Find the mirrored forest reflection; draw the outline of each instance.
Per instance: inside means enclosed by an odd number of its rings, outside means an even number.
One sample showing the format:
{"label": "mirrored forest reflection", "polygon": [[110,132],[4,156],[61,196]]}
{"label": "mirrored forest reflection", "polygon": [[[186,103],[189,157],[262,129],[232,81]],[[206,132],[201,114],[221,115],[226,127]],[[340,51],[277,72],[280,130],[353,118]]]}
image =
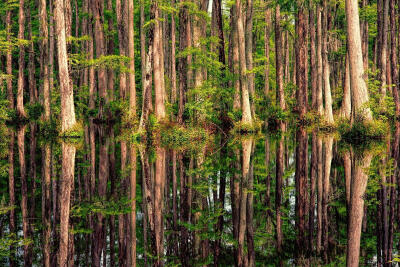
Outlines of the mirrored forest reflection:
{"label": "mirrored forest reflection", "polygon": [[[84,126],[83,138],[66,142],[62,139],[46,140],[39,133],[35,122],[16,128],[8,128],[2,140],[2,207],[0,216],[2,265],[41,265],[44,260],[54,267],[62,256],[69,266],[130,266],[134,260],[138,266],[180,265],[185,266],[263,266],[267,265],[284,266],[290,265],[311,266],[332,264],[353,266],[382,264],[391,261],[398,248],[397,223],[399,216],[397,179],[399,156],[400,124],[396,124],[395,132],[382,141],[352,146],[332,135],[301,127],[255,135],[215,136],[207,142],[199,142],[194,146],[170,147],[161,142],[151,144],[133,143],[123,138],[114,127],[94,124]],[[10,207],[6,202],[5,195],[9,195]],[[68,216],[65,209],[69,204],[71,208]]]}

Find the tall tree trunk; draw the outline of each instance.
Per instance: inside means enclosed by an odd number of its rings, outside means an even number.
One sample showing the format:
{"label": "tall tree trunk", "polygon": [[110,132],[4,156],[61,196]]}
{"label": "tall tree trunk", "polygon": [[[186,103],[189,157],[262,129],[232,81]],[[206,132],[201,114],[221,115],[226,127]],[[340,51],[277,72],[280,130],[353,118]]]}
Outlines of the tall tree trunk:
{"label": "tall tree trunk", "polygon": [[[308,53],[307,36],[307,19],[305,11],[305,7],[298,6],[298,9],[296,21],[296,35],[297,37],[295,49],[296,49],[296,78],[297,92],[296,90],[297,107],[299,114],[299,119],[303,120],[307,110],[308,96],[307,98],[308,82],[308,78],[307,57]],[[298,1],[298,5],[301,5],[302,3]]]}
{"label": "tall tree trunk", "polygon": [[[18,86],[17,95],[17,105],[16,107],[18,116],[22,117],[26,117],[26,114],[24,108],[24,80],[25,58],[25,48],[23,44],[20,44],[18,50],[19,48],[19,58],[18,63],[19,67],[18,74],[18,83],[17,88]],[[25,1],[23,0],[19,0],[19,7],[18,22],[19,26],[18,35],[18,39],[22,40],[25,39],[25,5],[24,7]]]}
{"label": "tall tree trunk", "polygon": [[48,41],[48,34],[47,13],[47,9],[46,0],[39,0],[39,10],[40,34],[41,38],[39,44],[40,53],[40,57],[41,73],[43,81],[43,85],[42,89],[43,95],[44,114],[44,118],[47,122],[50,118],[50,96],[49,73],[49,57],[48,48],[49,50]]}
{"label": "tall tree trunk", "polygon": [[317,16],[317,52],[316,50],[317,58],[317,76],[318,80],[317,89],[317,106],[318,114],[323,117],[323,68],[322,51],[323,47],[322,38],[322,13],[320,5],[318,4],[316,8]]}
{"label": "tall tree trunk", "polygon": [[240,73],[239,71],[240,76],[240,80],[242,97],[242,123],[252,123],[252,118],[250,102],[249,93],[249,87],[247,70],[246,57],[246,53],[245,26],[243,7],[240,0],[236,0],[235,4],[236,12],[236,17],[237,23],[235,24],[237,33],[238,39],[239,61]]}
{"label": "tall tree trunk", "polygon": [[323,42],[322,40],[323,46],[322,56],[323,68],[324,93],[325,101],[325,119],[327,123],[332,124],[334,123],[332,108],[332,100],[330,80],[330,66],[328,56],[328,51],[329,43],[328,32],[329,28],[328,23],[328,14],[330,11],[328,6],[327,1],[324,1],[323,13],[322,28],[323,38],[322,36]]}
{"label": "tall tree trunk", "polygon": [[[25,146],[25,135],[26,125],[24,125],[17,131],[18,151],[20,167],[21,187],[21,193],[22,197],[21,202],[22,217],[23,235],[24,239],[27,240],[31,237],[29,221],[28,196],[28,184],[26,174]],[[24,244],[24,266],[32,266],[32,244]]]}
{"label": "tall tree trunk", "polygon": [[[98,59],[106,55],[106,45],[103,27],[104,11],[103,12],[104,3],[99,0],[93,0],[92,4],[92,8],[94,24],[94,38],[95,44],[96,58]],[[104,103],[108,103],[107,73],[104,67],[100,66],[97,71],[98,81],[98,90],[100,99],[99,114],[99,118],[103,119],[104,114],[103,113]]]}
{"label": "tall tree trunk", "polygon": [[388,40],[387,42],[389,16],[388,12],[389,8],[389,0],[378,0],[377,3],[378,18],[377,22],[379,42],[378,43],[378,50],[380,54],[379,57],[378,67],[380,71],[380,75],[381,87],[380,86],[381,99],[379,100],[383,101],[386,95],[387,79],[386,71],[387,65]]}
{"label": "tall tree trunk", "polygon": [[[189,80],[188,74],[189,70],[188,71],[189,65],[189,56],[184,57],[180,57],[179,60],[178,70],[179,76],[179,94],[178,117],[177,119],[178,123],[183,124],[185,119],[184,116],[184,108],[187,100],[187,96],[186,96],[188,88]],[[189,11],[187,6],[183,4],[179,10],[179,51],[182,52],[186,49],[191,46],[190,39],[191,41],[191,33],[189,17]],[[181,0],[182,4],[185,0]]]}
{"label": "tall tree trunk", "polygon": [[[7,77],[6,81],[7,85],[7,98],[9,102],[9,107],[10,109],[14,109],[14,96],[12,84],[12,51],[10,46],[6,54],[6,69]],[[11,42],[11,32],[12,22],[11,18],[12,14],[11,10],[7,10],[6,15],[6,24],[7,42]]]}
{"label": "tall tree trunk", "polygon": [[396,19],[395,4],[396,6],[395,0],[390,0],[390,26],[391,54],[390,52],[391,68],[392,79],[393,89],[392,87],[393,92],[393,96],[395,104],[395,113],[396,117],[400,116],[400,106],[399,91],[398,93],[399,87],[399,73],[397,64],[398,62],[397,52],[396,27]]}
{"label": "tall tree trunk", "polygon": [[329,210],[328,203],[329,205],[330,184],[331,170],[331,166],[333,154],[333,136],[328,136],[324,143],[325,147],[324,154],[324,172],[323,179],[322,210],[322,227],[323,225],[322,234],[322,238],[323,254],[324,260],[326,263],[328,259],[329,233],[329,219],[328,214]]}
{"label": "tall tree trunk", "polygon": [[162,42],[162,34],[159,20],[160,12],[157,1],[152,1],[151,12],[151,17],[155,20],[154,27],[154,32],[153,55],[153,67],[154,79],[155,101],[155,115],[158,120],[162,120],[166,117],[165,102],[165,90],[164,86],[163,57],[161,42]]}
{"label": "tall tree trunk", "polygon": [[343,84],[343,99],[341,109],[341,116],[347,119],[350,119],[351,113],[351,91],[350,86],[351,88],[350,79],[350,67],[349,58],[349,54],[347,51],[345,58],[345,72]]}
{"label": "tall tree trunk", "polygon": [[316,56],[316,38],[315,15],[315,8],[314,4],[310,3],[309,12],[309,24],[310,46],[310,61],[311,83],[311,99],[312,97],[311,105],[312,109],[316,111],[318,110],[317,102],[318,96],[317,97],[318,85],[318,77]]}
{"label": "tall tree trunk", "polygon": [[371,110],[367,107],[364,108],[364,110],[360,110],[369,99],[366,83],[364,79],[364,69],[362,53],[359,18],[358,5],[357,1],[351,0],[346,0],[345,4],[347,23],[348,45],[349,58],[350,68],[350,77],[352,105],[352,119],[357,114],[363,115],[367,120],[372,120],[372,115]]}
{"label": "tall tree trunk", "polygon": [[275,50],[276,54],[275,58],[276,62],[276,85],[277,87],[276,96],[280,109],[285,110],[286,108],[284,91],[283,76],[283,70],[282,61],[281,63],[283,53],[282,48],[282,39],[280,21],[280,7],[278,4],[275,9]]}
{"label": "tall tree trunk", "polygon": [[[270,36],[272,20],[271,17],[271,8],[268,6],[266,7],[265,16],[265,23],[264,46],[264,52],[266,60],[265,62],[264,81],[265,79],[264,89],[264,93],[266,97],[268,97],[270,88],[269,78],[270,68],[270,55],[269,57],[270,51]],[[266,0],[266,5],[269,5],[268,4]]]}

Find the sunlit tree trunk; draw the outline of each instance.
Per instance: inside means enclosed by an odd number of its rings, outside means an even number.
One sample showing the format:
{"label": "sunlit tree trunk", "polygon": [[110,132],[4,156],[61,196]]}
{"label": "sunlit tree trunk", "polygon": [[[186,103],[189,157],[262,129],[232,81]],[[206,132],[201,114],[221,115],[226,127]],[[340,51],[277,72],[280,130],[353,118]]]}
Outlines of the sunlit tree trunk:
{"label": "sunlit tree trunk", "polygon": [[[64,132],[72,127],[75,123],[75,116],[73,94],[73,90],[70,86],[70,82],[67,59],[65,23],[64,16],[64,3],[60,0],[54,0],[55,35],[57,36],[57,54],[59,70],[59,76],[61,100],[61,121],[62,131]],[[63,203],[60,207],[60,241],[58,257],[58,266],[66,266],[68,257],[68,248],[70,201],[70,196],[71,186],[74,180],[74,172],[75,154],[76,148],[70,144],[62,143],[62,170],[59,202]]]}
{"label": "sunlit tree trunk", "polygon": [[366,189],[368,177],[367,170],[369,168],[372,158],[372,154],[367,154],[360,159],[352,158],[352,168],[351,189],[350,198],[348,226],[347,237],[347,247],[346,266],[351,267],[355,267],[359,266],[360,245],[361,231],[362,221],[364,209],[364,194]]}
{"label": "sunlit tree trunk", "polygon": [[328,49],[329,45],[328,34],[329,27],[328,26],[328,12],[330,12],[327,2],[328,1],[324,1],[322,27],[322,31],[323,35],[322,39],[323,49],[322,53],[323,71],[324,90],[325,106],[325,119],[327,123],[332,124],[334,123],[332,108],[332,100],[330,80],[330,65],[328,57]]}
{"label": "sunlit tree trunk", "polygon": [[231,71],[234,75],[234,80],[233,84],[234,90],[233,111],[239,111],[241,108],[241,91],[239,73],[240,72],[239,67],[239,44],[237,30],[236,31],[237,25],[237,19],[234,19],[238,16],[236,14],[237,12],[236,5],[232,5],[230,15],[231,28],[230,37],[230,50],[231,50],[229,58],[231,61],[230,66],[231,64]]}
{"label": "sunlit tree trunk", "polygon": [[317,76],[318,80],[317,87],[317,107],[318,113],[321,117],[323,114],[323,68],[322,51],[323,47],[322,38],[322,13],[321,8],[318,3],[316,8],[317,18],[317,48],[316,52],[317,64]]}
{"label": "sunlit tree trunk", "polygon": [[364,69],[362,52],[360,30],[359,16],[358,5],[357,1],[353,0],[346,0],[345,4],[347,23],[348,44],[349,60],[350,66],[350,70],[352,114],[352,118],[354,118],[355,114],[359,114],[361,108],[363,108],[363,116],[368,120],[372,120],[372,115],[371,110],[367,107],[363,107],[366,102],[368,102],[369,98],[366,83],[364,79]]}
{"label": "sunlit tree trunk", "polygon": [[153,67],[154,79],[155,101],[155,115],[158,120],[162,120],[166,117],[165,102],[165,90],[163,86],[164,82],[163,64],[163,54],[160,48],[161,48],[162,33],[159,21],[160,13],[159,7],[157,1],[152,1],[151,11],[152,17],[155,21],[154,26],[154,32],[153,55]]}
{"label": "sunlit tree trunk", "polygon": [[245,26],[243,6],[240,0],[236,0],[235,5],[236,13],[236,17],[237,23],[234,25],[238,28],[233,29],[237,31],[239,58],[239,65],[240,73],[239,71],[241,89],[242,99],[242,123],[252,123],[252,118],[250,102],[249,93],[249,86],[247,70],[246,57]]}

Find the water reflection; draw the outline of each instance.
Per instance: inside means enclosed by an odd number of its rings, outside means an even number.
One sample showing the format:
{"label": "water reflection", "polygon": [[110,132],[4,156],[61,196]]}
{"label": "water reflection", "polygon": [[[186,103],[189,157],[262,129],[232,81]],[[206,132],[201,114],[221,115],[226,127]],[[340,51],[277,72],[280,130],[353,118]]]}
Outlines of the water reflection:
{"label": "water reflection", "polygon": [[81,141],[61,140],[49,142],[38,135],[38,126],[33,123],[8,130],[6,152],[2,164],[8,168],[1,177],[2,184],[7,184],[2,189],[1,238],[6,247],[1,247],[1,266],[35,265],[54,266],[165,266],[170,265],[195,266],[256,266],[275,265],[321,266],[330,264],[352,266],[381,264],[388,267],[397,252],[398,237],[396,233],[399,208],[397,204],[400,127],[398,122],[392,137],[386,142],[365,147],[352,147],[329,135],[299,127],[296,131],[282,127],[280,133],[268,132],[264,136],[218,137],[211,144],[199,145],[195,148],[173,148],[162,145],[158,140],[155,145],[131,143],[114,133],[114,129],[89,123],[84,130],[84,136]]}

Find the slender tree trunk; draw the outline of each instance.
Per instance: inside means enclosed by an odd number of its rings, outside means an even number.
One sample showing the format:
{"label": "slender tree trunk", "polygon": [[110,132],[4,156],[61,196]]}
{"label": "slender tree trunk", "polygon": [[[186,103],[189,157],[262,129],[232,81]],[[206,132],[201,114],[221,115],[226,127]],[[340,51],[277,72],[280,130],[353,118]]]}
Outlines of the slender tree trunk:
{"label": "slender tree trunk", "polygon": [[[24,83],[25,55],[25,49],[23,44],[18,47],[19,53],[19,57],[18,64],[19,66],[18,77],[17,104],[17,111],[18,115],[22,117],[26,117],[26,114],[24,108]],[[24,7],[25,1],[23,0],[19,0],[19,7],[18,22],[19,26],[18,35],[18,39],[22,39],[21,40],[25,39],[25,34],[24,36],[25,28],[25,5]]]}
{"label": "slender tree trunk", "polygon": [[312,109],[316,111],[318,110],[317,102],[318,96],[317,97],[318,85],[318,77],[316,56],[316,37],[315,16],[315,9],[314,4],[310,3],[309,12],[309,24],[310,46],[310,60],[311,82],[311,99],[312,97],[311,105]]}
{"label": "slender tree trunk", "polygon": [[397,50],[396,29],[396,19],[395,4],[396,6],[395,0],[390,0],[390,26],[391,54],[390,52],[391,68],[392,79],[393,89],[392,87],[393,92],[393,96],[395,104],[395,113],[396,117],[400,116],[400,106],[399,91],[398,93],[399,87],[399,73],[397,64],[398,64]]}
{"label": "slender tree trunk", "polygon": [[284,91],[283,76],[283,70],[282,61],[281,63],[283,53],[282,48],[282,38],[281,34],[280,17],[280,7],[281,6],[277,5],[275,11],[275,47],[276,57],[275,55],[276,63],[276,83],[277,89],[276,93],[277,99],[280,109],[285,110],[286,108]]}
{"label": "slender tree trunk", "polygon": [[316,50],[317,56],[317,75],[318,79],[317,90],[317,107],[318,113],[321,117],[323,114],[323,68],[322,51],[323,47],[322,38],[322,13],[321,8],[318,4],[317,7],[317,52]]}
{"label": "slender tree trunk", "polygon": [[[12,84],[12,51],[10,46],[6,54],[6,69],[7,77],[6,81],[7,85],[7,98],[9,102],[9,107],[10,109],[14,109],[14,96]],[[11,42],[11,32],[12,22],[11,18],[12,14],[11,10],[7,10],[6,15],[6,26],[7,38],[7,42]]]}
{"label": "slender tree trunk", "polygon": [[[186,94],[188,89],[189,78],[188,77],[189,57],[187,56],[185,57],[180,57],[179,60],[178,70],[179,76],[179,93],[178,116],[177,120],[179,124],[183,124],[185,119],[184,117],[184,107],[187,100]],[[179,51],[181,52],[191,46],[190,41],[189,43],[191,32],[189,18],[189,11],[187,5],[182,5],[179,10]],[[182,4],[185,0],[181,0]]]}
{"label": "slender tree trunk", "polygon": [[330,11],[328,6],[327,1],[324,1],[322,25],[323,41],[322,40],[323,46],[322,56],[323,68],[324,93],[325,101],[325,119],[327,123],[332,124],[334,123],[332,108],[332,100],[330,80],[330,66],[328,58],[328,49],[329,45],[328,34],[329,27],[328,26],[328,14]]}
{"label": "slender tree trunk", "polygon": [[377,21],[379,42],[378,43],[378,50],[380,54],[379,57],[378,67],[380,71],[380,77],[381,85],[380,89],[381,97],[381,101],[383,101],[386,95],[387,77],[386,72],[387,64],[388,40],[387,42],[389,16],[388,12],[389,6],[389,0],[379,0],[377,3],[378,19]]}
{"label": "slender tree trunk", "polygon": [[341,116],[347,119],[350,119],[351,113],[351,95],[350,72],[349,53],[346,53],[345,62],[345,72],[343,84],[343,100],[341,108]]}
{"label": "slender tree trunk", "polygon": [[266,60],[265,65],[264,77],[265,81],[264,88],[264,93],[266,97],[268,97],[270,88],[269,78],[270,70],[270,55],[269,57],[270,51],[270,36],[272,20],[271,17],[271,10],[267,5],[266,9],[265,14],[265,23],[264,46],[264,52]]}
{"label": "slender tree trunk", "polygon": [[296,34],[297,38],[296,43],[296,69],[296,81],[297,89],[296,93],[297,103],[297,107],[299,114],[299,119],[303,120],[307,110],[308,96],[307,98],[308,82],[308,78],[307,57],[308,53],[307,36],[307,19],[304,7],[299,7],[297,14],[296,21]]}

